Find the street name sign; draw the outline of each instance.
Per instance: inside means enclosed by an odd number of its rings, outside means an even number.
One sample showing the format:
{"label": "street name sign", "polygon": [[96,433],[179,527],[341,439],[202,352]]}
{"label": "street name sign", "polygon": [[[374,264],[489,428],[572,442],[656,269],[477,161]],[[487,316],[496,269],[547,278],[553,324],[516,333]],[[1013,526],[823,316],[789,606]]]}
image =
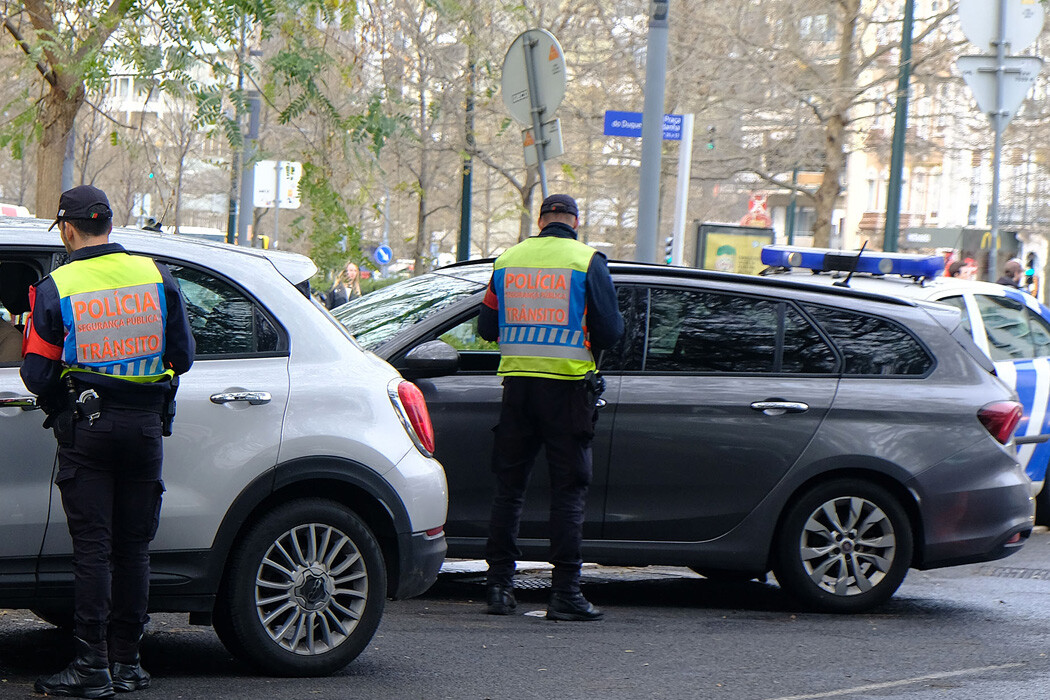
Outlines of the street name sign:
{"label": "street name sign", "polygon": [[[603,135],[614,136],[635,137],[639,139],[642,135],[642,122],[643,114],[639,112],[631,112],[608,110],[605,113],[604,128]],[[682,135],[683,115],[665,114],[663,118],[663,140],[681,141]]]}

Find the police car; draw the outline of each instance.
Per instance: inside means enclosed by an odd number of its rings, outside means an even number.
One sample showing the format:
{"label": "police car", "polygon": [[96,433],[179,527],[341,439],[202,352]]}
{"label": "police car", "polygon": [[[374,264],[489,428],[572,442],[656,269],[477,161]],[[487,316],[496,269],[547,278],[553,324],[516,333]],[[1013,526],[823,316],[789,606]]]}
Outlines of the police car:
{"label": "police car", "polygon": [[787,276],[916,300],[934,301],[958,307],[962,315],[962,327],[993,362],[998,377],[1016,392],[1025,411],[1016,431],[1018,459],[1032,480],[1037,499],[1038,522],[1050,522],[1050,490],[1044,488],[1050,452],[1050,411],[1050,309],[1023,291],[993,283],[940,276],[944,264],[943,257],[879,252],[847,252],[824,249],[772,245],[763,247],[760,260],[767,266],[763,275]]}

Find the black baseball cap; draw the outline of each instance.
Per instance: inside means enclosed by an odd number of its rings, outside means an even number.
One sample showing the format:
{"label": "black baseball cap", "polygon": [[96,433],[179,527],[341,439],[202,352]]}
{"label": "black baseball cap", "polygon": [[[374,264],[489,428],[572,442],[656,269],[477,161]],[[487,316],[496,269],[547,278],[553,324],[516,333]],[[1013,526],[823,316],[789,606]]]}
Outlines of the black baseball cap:
{"label": "black baseball cap", "polygon": [[60,198],[58,211],[55,222],[50,226],[49,231],[62,219],[87,219],[112,218],[112,212],[107,196],[101,189],[90,185],[81,185],[63,192]]}
{"label": "black baseball cap", "polygon": [[566,213],[574,216],[578,216],[578,208],[576,202],[571,196],[563,194],[553,194],[545,198],[542,203],[540,210],[540,214],[553,213]]}

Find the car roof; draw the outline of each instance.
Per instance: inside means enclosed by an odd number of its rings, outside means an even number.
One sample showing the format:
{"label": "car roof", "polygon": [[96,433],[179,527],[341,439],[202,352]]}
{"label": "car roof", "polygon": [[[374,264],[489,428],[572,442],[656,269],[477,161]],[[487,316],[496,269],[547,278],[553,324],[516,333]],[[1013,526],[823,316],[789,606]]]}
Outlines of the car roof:
{"label": "car roof", "polygon": [[[706,280],[745,284],[774,291],[779,288],[812,291],[815,287],[832,295],[872,300],[893,304],[914,306],[916,301],[922,301],[924,297],[906,298],[886,290],[837,287],[830,285],[816,285],[801,276],[758,276],[660,264],[618,260],[608,260],[608,267],[611,273],[621,281],[631,277],[655,276],[667,279]],[[486,284],[491,273],[493,258],[486,258],[458,262],[438,269],[433,272]]]}
{"label": "car roof", "polygon": [[[191,237],[144,231],[128,227],[114,227],[111,240],[134,250],[160,256],[172,256],[197,261],[212,259],[216,257],[236,260],[236,256],[245,255],[268,260],[281,274],[293,284],[299,284],[316,274],[317,268],[311,259],[303,255],[286,251],[270,250],[238,246]],[[61,247],[62,243],[57,230],[47,230],[53,221],[41,219],[5,217],[0,219],[0,244],[11,246],[24,245]]]}
{"label": "car roof", "polygon": [[[1002,296],[1007,289],[1022,295],[1023,291],[990,282],[939,276],[929,280],[920,281],[910,278],[893,275],[873,275],[865,273],[856,273],[849,278],[849,288],[872,293],[877,293],[917,300],[931,300],[955,294],[973,293]],[[815,273],[805,269],[776,269],[763,273],[768,277],[797,280],[802,283],[818,286],[831,286],[838,282],[844,281],[847,276],[845,272],[825,272]]]}

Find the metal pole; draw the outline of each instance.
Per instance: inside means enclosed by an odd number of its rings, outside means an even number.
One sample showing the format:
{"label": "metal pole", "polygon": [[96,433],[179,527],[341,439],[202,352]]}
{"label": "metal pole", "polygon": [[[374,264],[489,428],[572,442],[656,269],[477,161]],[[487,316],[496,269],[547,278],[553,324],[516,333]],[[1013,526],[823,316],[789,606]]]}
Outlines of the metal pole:
{"label": "metal pole", "polygon": [[906,0],[902,29],[901,50],[901,58],[896,99],[895,117],[887,198],[887,203],[883,250],[889,252],[897,251],[898,245],[903,163],[905,144],[910,75],[911,69],[911,51],[914,10],[914,0]]}
{"label": "metal pole", "polygon": [[[240,184],[239,177],[241,165],[241,149],[231,149],[231,179],[229,197],[227,231],[226,237],[227,243],[233,244],[237,243],[238,219],[238,201],[240,190]],[[240,28],[241,34],[238,55],[238,69],[237,90],[238,94],[243,90],[244,80],[244,73],[243,64],[246,53],[246,21],[242,19]],[[235,112],[235,118],[239,127],[241,123],[241,116],[239,112]]]}
{"label": "metal pole", "polygon": [[545,199],[548,194],[548,188],[545,168],[546,150],[546,142],[543,138],[542,123],[542,118],[547,108],[543,105],[538,104],[538,91],[535,73],[535,65],[533,61],[535,45],[539,42],[530,35],[523,40],[523,49],[525,53],[526,71],[530,96],[533,127],[533,134],[538,163],[538,171],[540,179],[542,195]]}
{"label": "metal pole", "polygon": [[792,171],[792,190],[790,202],[787,210],[786,223],[787,241],[788,245],[793,245],[795,232],[797,204],[797,190],[799,167],[795,166]]}
{"label": "metal pole", "polygon": [[688,204],[692,155],[694,120],[694,114],[684,114],[683,118],[681,139],[679,147],[678,179],[674,222],[672,252],[672,265],[684,265],[684,235]]}
{"label": "metal pole", "polygon": [[460,229],[457,250],[457,261],[464,261],[470,258],[471,217],[472,201],[472,173],[473,169],[472,152],[475,145],[475,104],[476,68],[474,56],[475,45],[472,40],[468,45],[468,76],[466,90],[465,138],[467,149],[467,154],[463,161]]}
{"label": "metal pole", "polygon": [[1006,0],[999,0],[998,34],[996,44],[996,92],[995,112],[992,116],[994,135],[992,193],[989,214],[991,232],[987,274],[989,280],[996,280],[999,273],[998,251],[999,243],[999,205],[1000,171],[1004,113],[1003,106],[1003,88],[1005,77],[1007,3]]}
{"label": "metal pole", "polygon": [[643,262],[658,263],[658,239],[663,122],[669,22],[669,0],[651,0],[650,4],[646,62],[646,82],[644,90],[644,98],[638,215],[636,238],[636,259]]}
{"label": "metal pole", "polygon": [[270,243],[271,248],[275,245],[278,239],[279,229],[279,216],[281,192],[280,187],[282,162],[278,160],[275,164],[275,188],[274,211],[274,233],[273,238]]}
{"label": "metal pole", "polygon": [[243,142],[241,160],[242,170],[240,188],[240,200],[238,222],[238,245],[250,247],[251,243],[248,239],[248,228],[254,208],[254,164],[253,160],[258,133],[261,104],[259,92],[252,91],[247,96],[249,108],[249,126],[247,138]]}

